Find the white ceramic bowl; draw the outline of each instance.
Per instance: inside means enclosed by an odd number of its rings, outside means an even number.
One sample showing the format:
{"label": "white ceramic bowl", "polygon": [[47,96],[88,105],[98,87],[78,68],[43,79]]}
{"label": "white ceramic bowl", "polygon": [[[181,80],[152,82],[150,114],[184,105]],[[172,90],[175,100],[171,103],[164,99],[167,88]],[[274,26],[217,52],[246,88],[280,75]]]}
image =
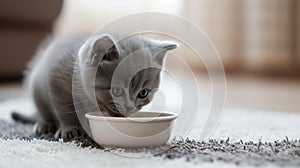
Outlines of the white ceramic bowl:
{"label": "white ceramic bowl", "polygon": [[174,122],[178,115],[174,113],[168,112],[140,112],[136,113],[132,116],[126,118],[124,117],[107,117],[103,116],[98,112],[92,112],[85,115],[89,121],[93,138],[98,144],[105,146],[131,147],[141,147],[154,146],[161,145],[167,142],[171,134]]}

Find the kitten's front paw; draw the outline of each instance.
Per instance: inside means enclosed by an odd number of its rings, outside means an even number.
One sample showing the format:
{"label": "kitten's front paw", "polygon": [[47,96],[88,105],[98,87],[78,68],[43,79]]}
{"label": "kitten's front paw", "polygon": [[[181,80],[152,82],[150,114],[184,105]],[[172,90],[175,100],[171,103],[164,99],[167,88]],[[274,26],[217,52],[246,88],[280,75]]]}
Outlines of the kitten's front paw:
{"label": "kitten's front paw", "polygon": [[55,123],[53,122],[38,121],[34,126],[33,130],[35,134],[35,135],[40,136],[45,135],[50,133],[54,134],[56,132],[57,128]]}
{"label": "kitten's front paw", "polygon": [[77,137],[87,136],[86,135],[86,134],[84,130],[80,127],[63,127],[65,128],[61,128],[56,131],[55,136],[56,139],[62,138],[64,141],[68,141],[72,140]]}

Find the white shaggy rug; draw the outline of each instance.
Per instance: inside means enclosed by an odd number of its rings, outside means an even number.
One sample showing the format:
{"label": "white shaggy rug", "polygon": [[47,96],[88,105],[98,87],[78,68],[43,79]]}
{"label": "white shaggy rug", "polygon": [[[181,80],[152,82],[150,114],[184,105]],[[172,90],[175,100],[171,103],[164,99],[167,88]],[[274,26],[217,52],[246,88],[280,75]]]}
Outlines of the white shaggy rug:
{"label": "white shaggy rug", "polygon": [[[152,156],[135,158],[121,155],[125,153],[128,156],[128,152],[121,149],[115,153],[93,148],[84,148],[80,147],[74,142],[51,141],[35,139],[30,141],[26,140],[10,139],[0,139],[0,167],[6,168],[21,167],[30,168],[71,167],[73,168],[80,167],[122,167],[126,168],[141,167],[170,167],[174,168],[189,167],[197,167],[201,166],[208,167],[251,167],[260,165],[235,164],[216,159],[212,161],[198,160],[200,159],[188,161],[186,157],[182,157],[171,159],[166,159],[163,157],[156,157]],[[219,123],[213,134],[208,138],[211,139],[220,139],[225,140],[230,136],[230,142],[247,141],[251,141],[255,142],[264,141],[272,142],[276,140],[283,140],[287,137],[290,139],[300,139],[300,113],[267,111],[240,109],[225,109],[222,119]],[[26,99],[15,99],[13,100],[5,100],[0,103],[0,118],[12,122],[9,115],[12,109],[25,111],[32,108]],[[185,138],[195,139],[199,140],[199,125],[196,124]],[[285,166],[270,163],[263,164],[263,167]],[[174,131],[181,131],[179,129]],[[207,141],[208,139],[202,139]]]}

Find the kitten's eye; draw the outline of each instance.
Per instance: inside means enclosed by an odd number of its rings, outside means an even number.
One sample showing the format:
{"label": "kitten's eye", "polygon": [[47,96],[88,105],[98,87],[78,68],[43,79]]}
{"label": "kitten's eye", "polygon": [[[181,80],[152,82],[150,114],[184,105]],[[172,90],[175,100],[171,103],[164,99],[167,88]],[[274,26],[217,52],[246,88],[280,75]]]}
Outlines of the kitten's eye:
{"label": "kitten's eye", "polygon": [[138,95],[139,98],[143,99],[147,97],[149,93],[149,90],[145,89],[143,90],[141,90]]}
{"label": "kitten's eye", "polygon": [[122,88],[112,88],[112,92],[113,96],[118,97],[122,96],[124,92]]}

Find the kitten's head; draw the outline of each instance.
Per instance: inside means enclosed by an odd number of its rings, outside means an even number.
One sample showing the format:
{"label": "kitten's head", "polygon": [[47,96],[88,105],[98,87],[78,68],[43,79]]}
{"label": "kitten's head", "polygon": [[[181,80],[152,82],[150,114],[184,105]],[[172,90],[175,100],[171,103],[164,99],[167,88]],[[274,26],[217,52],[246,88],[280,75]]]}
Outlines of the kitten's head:
{"label": "kitten's head", "polygon": [[95,91],[94,95],[99,106],[102,112],[106,112],[112,116],[128,116],[135,112],[136,112],[149,103],[153,97],[155,92],[159,86],[161,69],[164,63],[164,59],[167,51],[178,47],[178,44],[174,42],[164,41],[160,41],[138,37],[137,36],[124,38],[119,41],[115,41],[110,35],[99,35],[93,37],[85,51],[80,53],[81,60],[80,63],[87,67],[97,67],[96,78],[91,80],[89,71],[83,68],[81,74],[82,78],[82,82],[84,86],[88,85],[93,80],[95,87]]}

